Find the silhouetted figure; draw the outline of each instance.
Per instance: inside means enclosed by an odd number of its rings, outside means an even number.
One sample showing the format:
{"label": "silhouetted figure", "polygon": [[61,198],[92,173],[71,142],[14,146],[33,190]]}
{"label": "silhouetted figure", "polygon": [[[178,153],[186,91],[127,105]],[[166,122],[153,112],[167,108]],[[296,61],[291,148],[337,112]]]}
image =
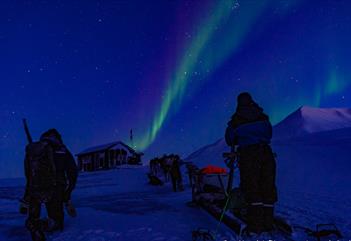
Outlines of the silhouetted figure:
{"label": "silhouetted figure", "polygon": [[187,163],[186,166],[189,180],[189,184],[191,188],[193,185],[193,177],[199,170],[199,168],[195,165],[191,163]]}
{"label": "silhouetted figure", "polygon": [[[40,141],[28,144],[26,148],[26,154],[24,163],[27,182],[24,200],[29,203],[28,217],[26,221],[26,226],[30,232],[33,240],[45,240],[44,230],[48,231],[63,230],[64,213],[63,212],[63,204],[65,203],[72,215],[74,215],[70,200],[71,193],[75,186],[78,172],[74,159],[63,143],[60,134],[54,129],[50,129],[41,136]],[[49,222],[45,223],[40,219],[41,203],[45,203],[48,215],[53,222],[52,224],[48,226]]]}
{"label": "silhouetted figure", "polygon": [[63,230],[64,219],[64,215],[63,206],[65,205],[68,212],[71,216],[75,216],[71,201],[71,193],[75,187],[78,174],[78,169],[76,165],[75,161],[72,155],[67,148],[63,143],[61,136],[56,129],[50,129],[41,136],[40,140],[47,143],[53,147],[54,153],[53,157],[56,169],[56,189],[55,193],[54,198],[49,201],[47,205],[48,216],[55,221],[56,226],[52,229],[58,229]]}
{"label": "silhouetted figure", "polygon": [[169,157],[170,156],[164,155],[163,155],[161,159],[160,157],[159,163],[160,161],[160,166],[163,172],[165,178],[165,182],[168,182],[169,180],[170,173],[171,167],[171,161]]}
{"label": "silhouetted figure", "polygon": [[181,177],[180,164],[180,157],[177,155],[172,155],[170,156],[171,164],[170,173],[173,189],[174,192],[181,191],[183,191],[182,176]]}
{"label": "silhouetted figure", "polygon": [[159,158],[154,158],[152,159],[151,159],[149,163],[150,169],[150,173],[155,176],[158,176],[158,174],[160,167],[160,163]]}
{"label": "silhouetted figure", "polygon": [[237,106],[236,111],[229,122],[226,130],[225,137],[227,144],[232,147],[237,146],[237,150],[239,154],[240,187],[244,194],[248,205],[247,213],[248,231],[258,233],[271,230],[273,225],[274,204],[277,200],[276,185],[275,187],[276,166],[275,159],[271,148],[269,144],[272,137],[272,127],[268,116],[263,113],[263,109],[253,100],[249,93],[243,92],[237,98]]}

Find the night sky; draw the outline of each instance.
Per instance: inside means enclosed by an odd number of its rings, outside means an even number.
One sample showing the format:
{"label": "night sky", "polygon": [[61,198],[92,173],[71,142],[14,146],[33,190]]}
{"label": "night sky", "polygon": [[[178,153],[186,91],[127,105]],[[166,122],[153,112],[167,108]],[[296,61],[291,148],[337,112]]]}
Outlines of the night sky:
{"label": "night sky", "polygon": [[90,146],[118,140],[129,142],[129,131],[133,128],[135,147],[146,154],[144,161],[153,156],[173,152],[185,156],[199,147],[213,142],[222,137],[227,121],[234,110],[236,95],[242,91],[249,91],[270,116],[274,124],[302,105],[326,107],[351,107],[351,13],[351,0],[298,1],[294,0],[270,1],[258,0],[178,1],[156,0],[144,1],[50,0],[42,1],[1,0],[0,9],[0,177],[23,176],[22,165],[26,141],[21,121],[23,117],[27,118],[33,136],[36,140],[44,130],[54,127],[60,131],[67,146],[74,154]]}

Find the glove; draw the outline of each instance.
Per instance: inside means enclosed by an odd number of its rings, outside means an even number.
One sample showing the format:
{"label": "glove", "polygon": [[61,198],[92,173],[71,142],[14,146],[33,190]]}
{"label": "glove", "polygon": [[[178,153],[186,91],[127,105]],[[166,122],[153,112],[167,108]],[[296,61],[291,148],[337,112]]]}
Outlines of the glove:
{"label": "glove", "polygon": [[77,213],[75,207],[74,208],[73,204],[71,200],[68,200],[65,204],[65,208],[68,215],[72,217],[76,217],[77,215]]}
{"label": "glove", "polygon": [[19,208],[19,212],[24,215],[27,215],[28,214],[29,206],[29,202],[24,198],[23,198],[19,200],[20,203]]}

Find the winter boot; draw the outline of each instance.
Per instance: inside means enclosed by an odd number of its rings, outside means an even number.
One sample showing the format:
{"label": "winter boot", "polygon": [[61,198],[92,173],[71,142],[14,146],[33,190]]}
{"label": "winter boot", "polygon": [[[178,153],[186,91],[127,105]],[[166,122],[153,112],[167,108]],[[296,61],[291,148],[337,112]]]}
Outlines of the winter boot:
{"label": "winter boot", "polygon": [[48,218],[42,220],[42,230],[44,230],[46,232],[52,233],[57,231],[61,231],[62,232],[64,228],[63,220],[58,220],[56,221],[52,219]]}
{"label": "winter boot", "polygon": [[263,231],[268,232],[272,231],[274,226],[274,206],[272,205],[263,205],[262,209],[263,217]]}
{"label": "winter boot", "polygon": [[46,239],[45,235],[42,229],[41,228],[41,224],[39,219],[30,219],[26,221],[26,226],[28,230],[29,230],[31,235],[32,241],[45,241]]}
{"label": "winter boot", "polygon": [[42,232],[44,231],[38,230],[31,232],[31,236],[33,241],[46,241],[46,238],[44,233]]}
{"label": "winter boot", "polygon": [[247,209],[247,231],[251,233],[253,233],[260,234],[263,230],[263,219],[262,206],[260,205],[249,205]]}

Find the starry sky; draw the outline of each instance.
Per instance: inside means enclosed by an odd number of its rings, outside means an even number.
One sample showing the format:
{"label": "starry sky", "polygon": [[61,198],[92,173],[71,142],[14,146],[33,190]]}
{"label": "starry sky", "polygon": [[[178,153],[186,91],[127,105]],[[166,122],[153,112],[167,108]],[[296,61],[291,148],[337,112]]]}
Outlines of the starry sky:
{"label": "starry sky", "polygon": [[[302,0],[223,0],[180,1],[154,0],[149,1],[119,0],[32,0],[1,0],[0,5],[0,177],[23,176],[22,165],[26,141],[21,120],[27,117],[33,138],[37,140],[41,133],[49,128],[55,127],[60,131],[67,146],[74,154],[90,146],[118,140],[131,144],[145,153],[144,161],[156,155],[173,152],[185,156],[197,148],[213,142],[222,137],[227,122],[235,108],[236,95],[243,91],[249,91],[270,116],[274,124],[302,105],[321,107],[351,107],[351,14],[351,2],[347,0],[306,1]],[[133,143],[129,142],[130,128],[134,135]]]}

